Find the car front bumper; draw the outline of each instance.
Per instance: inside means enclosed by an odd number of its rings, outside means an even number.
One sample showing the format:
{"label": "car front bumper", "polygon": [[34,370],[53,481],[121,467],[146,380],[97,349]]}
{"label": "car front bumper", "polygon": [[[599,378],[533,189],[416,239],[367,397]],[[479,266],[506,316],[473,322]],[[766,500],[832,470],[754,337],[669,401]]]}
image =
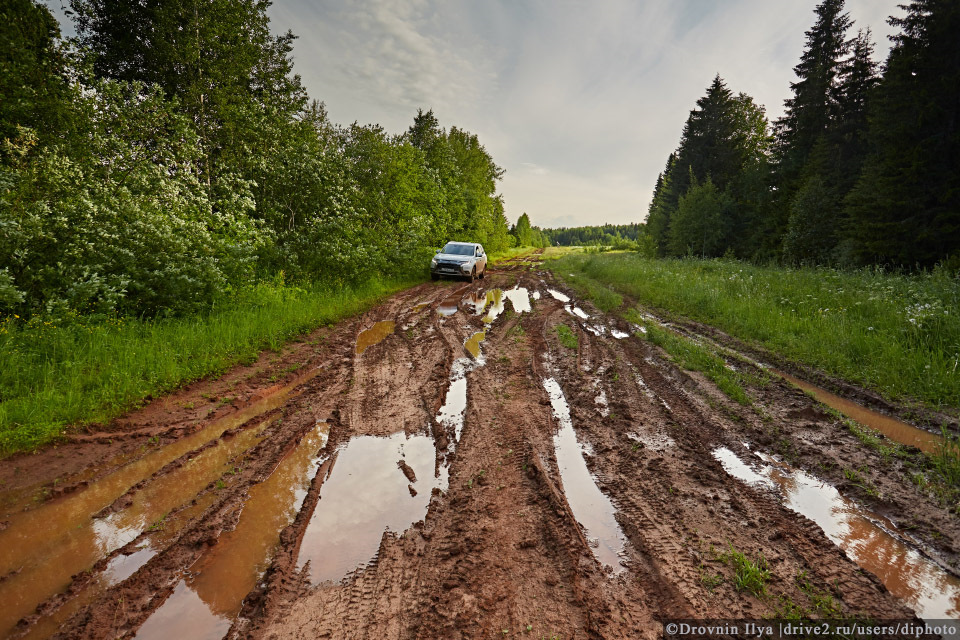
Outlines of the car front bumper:
{"label": "car front bumper", "polygon": [[431,266],[431,273],[435,275],[463,276],[471,274],[472,266],[470,263],[461,264],[445,263],[438,263],[434,266]]}

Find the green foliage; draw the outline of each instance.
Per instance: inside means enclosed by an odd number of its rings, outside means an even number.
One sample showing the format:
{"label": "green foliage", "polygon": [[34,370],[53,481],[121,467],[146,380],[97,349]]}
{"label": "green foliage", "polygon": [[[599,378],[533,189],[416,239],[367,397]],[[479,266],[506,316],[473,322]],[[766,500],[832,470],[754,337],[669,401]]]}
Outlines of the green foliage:
{"label": "green foliage", "polygon": [[[256,243],[256,227],[247,215],[252,204],[243,182],[230,175],[222,179],[230,200],[218,201],[198,179],[196,168],[202,157],[188,121],[155,89],[101,81],[83,100],[81,107],[89,114],[85,154],[66,155],[58,146],[19,155],[0,172],[0,226],[6,231],[0,238],[0,266],[21,302],[6,308],[22,314],[45,313],[56,319],[71,310],[100,314],[119,312],[135,314],[180,313],[211,305],[229,280],[242,279]],[[29,148],[36,138],[26,131],[20,145]]]}
{"label": "green foliage", "polygon": [[854,256],[861,262],[874,262],[912,267],[916,265],[928,267],[960,251],[960,173],[956,168],[960,153],[960,63],[960,40],[956,36],[960,26],[960,4],[946,0],[916,0],[906,5],[907,16],[890,20],[903,31],[895,37],[883,76],[870,104],[869,144],[871,153],[857,184],[847,199]]}
{"label": "green foliage", "polygon": [[785,114],[777,123],[778,151],[779,158],[778,169],[780,188],[790,194],[797,189],[795,185],[812,151],[821,138],[834,127],[839,109],[839,94],[837,90],[843,59],[848,53],[850,44],[845,35],[852,22],[844,8],[844,0],[822,0],[815,9],[817,19],[812,28],[806,32],[806,46],[799,63],[794,69],[798,79],[790,85],[794,95],[785,101]]}
{"label": "green foliage", "polygon": [[[64,53],[58,42],[59,28],[56,20],[44,5],[33,0],[7,0],[0,9],[0,142],[20,138],[19,128],[34,129],[43,142],[53,139],[70,126],[72,118],[70,106],[71,89],[61,72],[64,64]],[[6,158],[7,150],[0,148],[0,159]]]}
{"label": "green foliage", "polygon": [[745,406],[753,404],[750,398],[745,392],[741,374],[727,368],[724,360],[707,348],[697,344],[690,339],[653,325],[647,325],[645,335],[646,339],[662,348],[684,369],[703,372],[726,395],[738,403]]}
{"label": "green foliage", "polygon": [[263,348],[276,349],[296,335],[365,310],[382,297],[410,283],[378,281],[348,289],[300,288],[261,284],[237,291],[230,301],[205,314],[179,318],[136,319],[115,317],[105,322],[74,314],[55,322],[38,315],[24,321],[9,315],[0,322],[0,381],[0,455],[34,448],[57,438],[67,426],[106,421],[139,404],[144,398],[168,392],[190,381],[221,372],[238,363],[253,360]]}
{"label": "green foliage", "polygon": [[[742,94],[735,98],[718,76],[686,121],[678,149],[671,154],[656,184],[646,223],[660,256],[729,255],[761,262],[779,261],[849,267],[878,264],[911,269],[932,267],[960,254],[960,173],[956,168],[960,146],[960,38],[960,4],[946,0],[915,0],[902,6],[907,15],[888,20],[900,30],[879,78],[869,29],[847,36],[853,24],[842,0],[821,0],[815,9],[815,22],[809,29],[784,114],[775,124],[775,142],[771,147],[762,110]],[[676,223],[682,200],[709,177],[730,200],[713,239],[707,233],[697,247],[687,236],[693,226],[689,214]],[[717,208],[708,200],[693,210],[717,221]],[[709,239],[718,247],[706,250]]]}
{"label": "green foliage", "polygon": [[910,275],[869,268],[846,272],[824,268],[785,268],[761,267],[728,260],[652,260],[629,254],[586,255],[573,253],[550,265],[555,272],[584,275],[644,304],[704,322],[746,341],[755,342],[789,359],[812,365],[832,374],[876,390],[893,399],[916,399],[938,408],[960,407],[960,387],[956,383],[960,345],[960,277],[942,268]]}
{"label": "green foliage", "polygon": [[727,552],[720,557],[725,562],[730,563],[734,568],[734,585],[738,591],[748,591],[759,597],[766,597],[766,583],[771,577],[765,558],[761,555],[753,562],[744,554],[731,546]]}
{"label": "green foliage", "polygon": [[71,0],[79,38],[64,44],[50,11],[33,0],[8,0],[0,10],[0,293],[0,447],[4,452],[36,446],[53,438],[69,423],[108,419],[147,396],[218,370],[318,324],[348,314],[383,289],[369,281],[423,278],[433,247],[453,238],[482,242],[492,254],[510,245],[503,203],[495,188],[503,173],[473,134],[453,126],[444,130],[432,112],[419,112],[409,132],[390,136],[377,126],[340,128],[330,123],[322,104],[309,101],[292,67],[292,34],[272,35],[264,0],[159,1],[147,3]]}
{"label": "green foliage", "polygon": [[960,487],[960,437],[941,429],[942,439],[938,448],[930,457],[934,469],[949,486]]}
{"label": "green foliage", "polygon": [[622,296],[601,282],[585,276],[571,273],[557,273],[556,275],[583,297],[591,300],[601,311],[610,312],[622,306],[623,302]]}
{"label": "green foliage", "polygon": [[719,257],[727,247],[734,201],[728,194],[720,192],[709,176],[703,184],[699,184],[694,176],[691,180],[691,186],[679,201],[679,205],[672,217],[670,229],[669,246],[670,252],[675,255],[698,255],[702,257]]}
{"label": "green foliage", "polygon": [[632,246],[632,242],[639,241],[645,234],[645,225],[636,223],[621,225],[606,224],[597,226],[566,227],[544,230],[548,245],[573,246],[608,245],[613,246]]}
{"label": "green foliage", "polygon": [[[175,0],[144,4],[72,0],[81,49],[74,53],[58,41],[56,22],[46,9],[27,0],[18,0],[4,10],[4,47],[14,47],[2,61],[0,128],[5,136],[0,161],[0,312],[57,319],[72,313],[147,317],[185,315],[210,308],[237,288],[258,280],[342,286],[381,276],[420,277],[435,246],[453,238],[480,242],[492,253],[509,246],[507,221],[495,186],[503,174],[474,135],[456,127],[444,130],[432,112],[419,112],[409,133],[389,136],[378,126],[339,128],[329,122],[322,104],[308,102],[290,61],[292,34],[272,36],[265,2],[258,0],[217,0],[202,6]],[[71,127],[53,127],[62,119]]]}
{"label": "green foliage", "polygon": [[694,255],[719,256],[731,248],[743,256],[755,252],[756,222],[762,215],[766,197],[766,164],[771,142],[764,110],[745,94],[734,95],[718,75],[688,117],[677,151],[670,155],[665,169],[658,178],[648,216],[647,228],[661,255]]}
{"label": "green foliage", "polygon": [[834,192],[830,190],[819,176],[813,176],[799,189],[792,202],[787,234],[784,239],[784,257],[790,262],[800,264],[826,264],[832,261],[832,252],[837,242],[835,224],[839,211],[839,204]]}
{"label": "green foliage", "polygon": [[510,231],[512,242],[512,246],[523,247],[533,247],[542,248],[550,245],[550,241],[548,237],[542,230],[537,227],[532,227],[528,215],[524,212]]}
{"label": "green foliage", "polygon": [[577,335],[573,333],[567,325],[561,323],[556,326],[556,330],[560,343],[567,348],[575,350],[579,348],[579,343]]}

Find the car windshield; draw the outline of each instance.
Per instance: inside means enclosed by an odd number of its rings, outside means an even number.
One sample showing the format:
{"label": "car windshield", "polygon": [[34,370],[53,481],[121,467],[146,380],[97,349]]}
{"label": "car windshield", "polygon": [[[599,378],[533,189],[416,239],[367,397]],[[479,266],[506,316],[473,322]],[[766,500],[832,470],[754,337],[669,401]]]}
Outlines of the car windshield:
{"label": "car windshield", "polygon": [[474,255],[474,246],[466,244],[457,244],[449,243],[443,249],[441,253],[455,255]]}

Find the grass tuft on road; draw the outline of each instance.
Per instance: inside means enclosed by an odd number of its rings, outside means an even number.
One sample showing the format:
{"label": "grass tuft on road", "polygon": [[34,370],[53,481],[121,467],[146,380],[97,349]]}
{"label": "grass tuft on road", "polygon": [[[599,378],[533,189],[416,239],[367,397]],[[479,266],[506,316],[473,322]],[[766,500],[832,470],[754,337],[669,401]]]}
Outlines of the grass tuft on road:
{"label": "grass tuft on road", "polygon": [[103,423],[143,403],[144,399],[171,391],[191,381],[220,374],[240,363],[253,361],[264,348],[276,350],[296,336],[365,310],[387,295],[416,283],[410,282],[372,282],[362,286],[333,290],[261,285],[248,288],[208,314],[181,318],[144,320],[120,318],[96,322],[78,316],[60,324],[38,318],[26,321],[10,316],[0,321],[0,422],[0,457],[35,448],[57,439],[71,425]]}

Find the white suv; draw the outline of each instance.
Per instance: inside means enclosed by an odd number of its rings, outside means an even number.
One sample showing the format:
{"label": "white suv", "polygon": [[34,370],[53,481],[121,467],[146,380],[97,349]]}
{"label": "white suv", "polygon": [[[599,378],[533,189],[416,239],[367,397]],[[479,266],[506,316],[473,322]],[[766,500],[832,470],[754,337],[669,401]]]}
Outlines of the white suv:
{"label": "white suv", "polygon": [[487,264],[487,259],[483,247],[478,243],[448,242],[442,249],[438,250],[431,262],[430,270],[432,280],[437,280],[444,275],[459,277],[467,277],[471,282],[476,278],[484,278]]}

